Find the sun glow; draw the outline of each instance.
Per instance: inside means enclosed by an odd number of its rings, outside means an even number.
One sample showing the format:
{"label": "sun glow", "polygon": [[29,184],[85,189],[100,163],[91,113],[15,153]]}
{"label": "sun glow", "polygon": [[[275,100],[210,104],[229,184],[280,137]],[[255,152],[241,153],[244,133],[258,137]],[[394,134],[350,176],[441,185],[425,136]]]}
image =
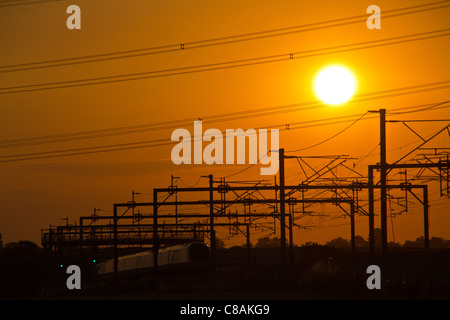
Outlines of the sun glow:
{"label": "sun glow", "polygon": [[356,82],[351,72],[340,66],[331,66],[322,70],[316,78],[314,86],[317,96],[326,103],[332,105],[336,105],[344,103],[352,97],[356,87]]}

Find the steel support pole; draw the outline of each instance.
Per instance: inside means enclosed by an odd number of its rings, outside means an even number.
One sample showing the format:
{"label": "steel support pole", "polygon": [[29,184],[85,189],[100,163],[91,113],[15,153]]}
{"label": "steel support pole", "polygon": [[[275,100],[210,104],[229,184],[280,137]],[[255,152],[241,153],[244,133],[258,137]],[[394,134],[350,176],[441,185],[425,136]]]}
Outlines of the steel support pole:
{"label": "steel support pole", "polygon": [[158,229],[158,199],[157,201],[158,192],[155,188],[153,191],[153,257],[154,275],[156,279],[158,275],[158,259],[159,250]]}
{"label": "steel support pole", "polygon": [[428,195],[428,186],[424,184],[423,193],[423,200],[424,220],[424,244],[425,250],[429,250],[429,219],[428,215],[429,215]]}
{"label": "steel support pole", "polygon": [[113,208],[113,245],[114,265],[114,273],[116,277],[118,273],[118,240],[117,235],[118,237],[117,228],[117,205],[114,205]]}
{"label": "steel support pole", "polygon": [[250,266],[251,261],[250,256],[250,248],[251,244],[250,239],[250,223],[247,223],[246,226],[246,231],[247,249],[246,247],[247,253],[247,266]]}
{"label": "steel support pole", "polygon": [[281,249],[281,264],[286,266],[286,245],[285,222],[285,172],[284,163],[285,157],[283,147],[279,151],[279,169],[280,191],[280,227]]}
{"label": "steel support pole", "polygon": [[83,219],[81,216],[79,219],[79,224],[80,228],[79,232],[80,236],[79,234],[80,240],[80,256],[82,255],[83,251]]}
{"label": "steel support pole", "polygon": [[294,262],[293,245],[294,247],[293,240],[293,211],[294,213],[293,207],[291,211],[291,205],[290,207],[288,220],[289,222],[289,262],[292,266]]}
{"label": "steel support pole", "polygon": [[209,198],[210,204],[209,202],[210,210],[209,216],[210,220],[210,238],[211,260],[211,271],[213,272],[215,271],[216,257],[216,243],[214,225],[214,206],[213,179],[213,175],[209,175]]}
{"label": "steel support pole", "polygon": [[380,204],[381,226],[382,250],[382,255],[387,255],[387,201],[386,182],[387,178],[386,149],[386,109],[379,109],[380,117]]}
{"label": "steel support pole", "polygon": [[369,228],[369,251],[371,255],[374,255],[375,251],[374,227],[374,196],[373,175],[373,167],[369,165],[368,174],[368,204],[369,206],[368,210]]}
{"label": "steel support pole", "polygon": [[355,205],[353,201],[350,204],[351,213],[350,217],[351,221],[351,249],[352,255],[355,255],[356,251],[355,234]]}

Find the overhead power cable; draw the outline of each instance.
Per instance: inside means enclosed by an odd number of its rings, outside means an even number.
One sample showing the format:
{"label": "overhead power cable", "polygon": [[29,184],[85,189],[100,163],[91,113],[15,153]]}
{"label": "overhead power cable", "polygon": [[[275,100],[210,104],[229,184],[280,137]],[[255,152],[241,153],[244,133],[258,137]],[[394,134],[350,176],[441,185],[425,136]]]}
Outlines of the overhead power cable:
{"label": "overhead power cable", "polygon": [[[367,18],[367,14],[341,18],[294,26],[241,34],[180,43],[167,45],[150,47],[138,49],[118,51],[109,53],[98,54],[67,58],[0,66],[0,73],[5,72],[21,71],[53,67],[67,66],[77,64],[97,62],[159,54],[223,45],[266,38],[282,36],[297,33],[312,31],[358,23],[365,22]],[[442,9],[450,7],[450,1],[440,1],[436,2],[383,11],[383,19],[433,10]]]}
{"label": "overhead power cable", "polygon": [[450,35],[450,28],[407,35],[373,41],[369,41],[351,44],[318,49],[253,58],[222,62],[185,67],[126,74],[100,77],[85,79],[61,81],[48,83],[24,85],[0,88],[0,94],[20,93],[45,90],[67,88],[111,83],[164,77],[227,69],[271,63],[317,56],[335,53],[339,53],[370,48],[385,46],[446,36]]}
{"label": "overhead power cable", "polygon": [[[286,151],[287,152],[295,152],[307,150],[313,148],[329,141],[333,139],[347,130],[365,117],[368,112],[366,112],[366,113],[362,115],[353,122],[351,124],[332,136],[322,141],[311,146],[299,149]],[[405,111],[393,112],[389,112],[388,115],[399,114],[418,112],[425,111],[432,109],[434,109],[445,104],[449,104],[450,100],[446,101],[437,103],[429,104],[425,107],[423,105],[414,107],[415,110]],[[370,117],[373,118],[378,118],[378,116],[374,116],[376,117]],[[370,153],[374,152],[372,150]],[[368,156],[368,155],[364,157],[364,158]],[[450,104],[449,106],[446,107],[450,107]]]}
{"label": "overhead power cable", "polygon": [[394,112],[388,111],[387,114],[390,115],[403,114],[410,113],[414,112],[425,111],[429,109],[434,109],[439,106],[441,105],[448,104],[450,101],[443,101],[443,102],[422,108],[422,109],[414,111],[402,111]]}
{"label": "overhead power cable", "polygon": [[[172,145],[178,143],[167,139],[157,139],[155,140],[151,140],[108,145],[107,145],[60,150],[11,155],[0,156],[0,163],[5,162],[12,162],[48,158],[62,157],[106,152],[127,150]],[[364,115],[358,115],[330,118],[325,120],[328,122],[313,125],[309,125],[302,122],[294,123],[288,128],[283,125],[278,125],[282,131],[286,131],[300,129],[315,126],[327,125],[341,123],[350,121],[352,120],[341,120],[344,118],[359,117],[358,121],[363,119]],[[266,129],[276,127],[272,125],[273,126],[265,126],[262,128]],[[194,135],[193,140],[196,138]],[[370,117],[371,119],[376,117]],[[366,117],[364,119],[370,119]]]}
{"label": "overhead power cable", "polygon": [[[18,147],[52,143],[64,142],[97,138],[101,138],[120,135],[131,134],[172,129],[190,125],[200,118],[187,118],[177,120],[157,122],[137,125],[76,132],[24,138],[0,140],[0,148]],[[212,124],[213,123],[237,120],[274,115],[285,113],[303,111],[322,108],[327,106],[317,101],[306,102],[287,105],[246,110],[200,117],[204,123]],[[412,86],[355,95],[355,96],[349,103],[363,102],[369,100],[388,98],[407,94],[411,94],[443,89],[450,87],[450,80],[444,81]],[[401,111],[404,113],[417,111]],[[430,108],[428,104],[425,108]]]}
{"label": "overhead power cable", "polygon": [[307,150],[323,144],[333,139],[347,130],[363,118],[369,112],[366,112],[348,126],[343,129],[337,133],[326,139],[320,142],[310,146],[294,150],[290,150],[289,152],[295,152]]}
{"label": "overhead power cable", "polygon": [[20,1],[14,0],[16,1],[6,1],[0,2],[0,8],[5,8],[9,7],[22,6],[28,5],[41,4],[55,2],[59,2],[64,1],[66,0],[46,0],[26,1]]}

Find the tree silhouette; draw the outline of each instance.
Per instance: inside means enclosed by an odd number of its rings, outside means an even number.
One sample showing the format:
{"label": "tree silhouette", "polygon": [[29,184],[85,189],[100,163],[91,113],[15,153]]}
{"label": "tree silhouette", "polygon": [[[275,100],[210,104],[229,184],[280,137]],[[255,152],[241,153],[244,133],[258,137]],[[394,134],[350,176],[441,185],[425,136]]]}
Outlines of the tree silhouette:
{"label": "tree silhouette", "polygon": [[255,247],[260,248],[276,247],[280,247],[281,245],[281,239],[277,237],[271,238],[267,236],[258,239],[256,244]]}
{"label": "tree silhouette", "polygon": [[0,296],[7,298],[29,298],[35,295],[42,288],[43,282],[43,276],[44,256],[41,248],[34,243],[29,241],[10,242],[1,250],[0,261]]}
{"label": "tree silhouette", "polygon": [[326,243],[325,245],[327,246],[331,246],[337,248],[348,248],[352,245],[350,245],[350,241],[342,238],[340,237],[333,239]]}
{"label": "tree silhouette", "polygon": [[216,237],[215,240],[216,249],[221,249],[225,248],[225,244],[224,241]]}

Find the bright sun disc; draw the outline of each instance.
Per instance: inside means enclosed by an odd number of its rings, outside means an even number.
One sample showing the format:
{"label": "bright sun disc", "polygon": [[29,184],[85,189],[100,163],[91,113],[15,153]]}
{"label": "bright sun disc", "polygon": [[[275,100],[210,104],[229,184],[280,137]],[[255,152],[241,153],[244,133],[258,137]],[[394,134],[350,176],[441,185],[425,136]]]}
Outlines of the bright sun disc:
{"label": "bright sun disc", "polygon": [[341,104],[349,100],[353,94],[356,86],[354,77],[348,70],[342,67],[337,66],[333,66],[327,68],[320,72],[315,81],[315,89],[316,93],[321,100],[328,104],[334,105]]}

